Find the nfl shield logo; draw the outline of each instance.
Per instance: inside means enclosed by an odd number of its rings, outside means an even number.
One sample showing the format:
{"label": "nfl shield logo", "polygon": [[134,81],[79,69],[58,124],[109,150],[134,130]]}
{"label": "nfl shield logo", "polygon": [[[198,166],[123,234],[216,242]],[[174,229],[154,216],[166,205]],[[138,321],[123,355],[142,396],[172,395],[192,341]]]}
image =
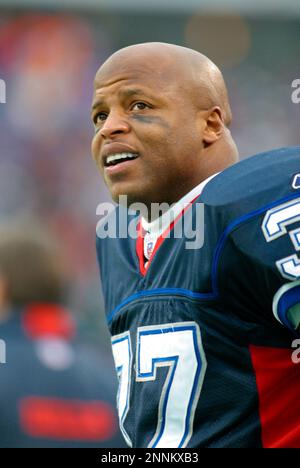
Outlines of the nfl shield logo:
{"label": "nfl shield logo", "polygon": [[151,257],[153,250],[154,242],[151,240],[152,241],[148,241],[146,247],[146,257],[149,259]]}

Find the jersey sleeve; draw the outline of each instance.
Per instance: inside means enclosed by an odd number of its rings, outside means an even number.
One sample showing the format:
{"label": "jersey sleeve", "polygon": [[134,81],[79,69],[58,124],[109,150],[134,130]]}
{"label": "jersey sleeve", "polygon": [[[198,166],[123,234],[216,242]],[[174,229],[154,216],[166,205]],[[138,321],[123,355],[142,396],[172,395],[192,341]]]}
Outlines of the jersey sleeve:
{"label": "jersey sleeve", "polygon": [[[291,148],[258,155],[231,168],[213,180],[206,195],[208,201],[215,211],[222,214],[222,230],[215,250],[213,272],[215,287],[224,300],[245,320],[267,324],[275,320],[294,332],[299,328],[300,320],[300,175],[299,170],[300,148]],[[219,193],[215,195],[218,186]]]}
{"label": "jersey sleeve", "polygon": [[274,315],[282,324],[293,330],[299,329],[300,319],[300,260],[299,256],[300,248],[300,196],[283,203],[278,203],[265,214],[262,225],[262,230],[267,243],[270,248],[272,260],[280,274],[282,285],[274,295],[272,307]]}

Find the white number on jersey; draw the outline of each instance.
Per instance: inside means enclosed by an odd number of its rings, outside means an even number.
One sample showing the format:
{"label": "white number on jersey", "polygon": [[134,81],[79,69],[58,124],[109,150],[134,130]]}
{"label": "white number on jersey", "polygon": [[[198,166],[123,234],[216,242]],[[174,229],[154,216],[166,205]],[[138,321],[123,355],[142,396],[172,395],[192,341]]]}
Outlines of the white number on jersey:
{"label": "white number on jersey", "polygon": [[[183,322],[169,324],[141,327],[137,329],[136,382],[156,381],[158,367],[169,367],[166,379],[160,394],[156,430],[148,446],[158,448],[185,447],[192,436],[193,424],[195,410],[202,386],[207,364],[203,349],[199,327],[195,322]],[[130,389],[130,372],[126,366],[120,367],[122,362],[130,363],[130,345],[122,346],[122,360],[120,356],[121,348],[115,351],[115,347],[125,340],[130,343],[129,331],[127,333],[113,337],[112,341],[116,366],[120,379],[119,402],[118,406],[121,427],[127,436],[127,443],[129,438],[123,426],[128,409]]]}
{"label": "white number on jersey", "polygon": [[112,347],[115,364],[119,380],[119,387],[117,399],[117,404],[121,431],[128,445],[133,446],[130,439],[124,428],[124,421],[129,409],[130,384],[131,374],[131,365],[132,357],[130,337],[129,332],[128,332],[112,337]]}
{"label": "white number on jersey", "polygon": [[[299,198],[275,207],[267,212],[263,220],[262,229],[267,242],[270,242],[282,236],[287,234],[287,226],[300,220],[300,200]],[[294,280],[300,277],[300,260],[296,254],[281,259],[276,262],[277,267],[283,277],[290,280]],[[295,248],[298,252],[300,249],[300,228],[299,228],[290,232],[290,237]]]}

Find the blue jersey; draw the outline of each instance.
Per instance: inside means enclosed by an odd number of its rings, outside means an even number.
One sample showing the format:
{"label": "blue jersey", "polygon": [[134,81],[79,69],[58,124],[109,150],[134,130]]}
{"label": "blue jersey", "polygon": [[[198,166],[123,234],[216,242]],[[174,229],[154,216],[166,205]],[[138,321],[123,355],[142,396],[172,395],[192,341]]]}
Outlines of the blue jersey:
{"label": "blue jersey", "polygon": [[124,447],[125,443],[119,431],[115,411],[115,383],[110,374],[110,368],[103,357],[97,355],[74,339],[74,323],[69,313],[61,307],[50,304],[33,304],[22,310],[14,311],[8,321],[0,324],[0,447],[10,447],[59,448],[64,447],[75,448]]}
{"label": "blue jersey", "polygon": [[[118,407],[121,428],[128,445],[139,447],[300,447],[300,367],[294,364],[292,343],[296,336],[298,305],[300,301],[300,260],[297,252],[300,248],[300,147],[267,152],[237,163],[209,181],[202,193],[182,215],[191,229],[195,223],[199,203],[204,203],[204,241],[202,247],[189,248],[186,231],[180,236],[174,236],[176,223],[171,226],[170,235],[158,243],[147,269],[142,268],[140,241],[120,234],[124,210],[119,208],[105,221],[104,228],[114,217],[118,222],[115,238],[97,235],[97,248],[109,328],[112,335],[112,347],[119,379]],[[128,218],[128,225],[140,224],[138,218]]]}

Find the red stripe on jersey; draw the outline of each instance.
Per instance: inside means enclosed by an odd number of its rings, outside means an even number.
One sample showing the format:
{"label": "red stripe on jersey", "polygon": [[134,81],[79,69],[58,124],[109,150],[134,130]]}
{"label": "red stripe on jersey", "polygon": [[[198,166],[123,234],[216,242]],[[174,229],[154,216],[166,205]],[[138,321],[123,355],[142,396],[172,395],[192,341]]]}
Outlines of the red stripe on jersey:
{"label": "red stripe on jersey", "polygon": [[267,448],[300,448],[300,365],[294,364],[291,359],[292,353],[292,349],[262,347],[250,345],[250,351],[253,365],[256,377],[259,401],[259,409],[261,424],[263,446]]}
{"label": "red stripe on jersey", "polygon": [[20,412],[20,424],[23,432],[32,437],[59,440],[88,441],[97,441],[106,440],[112,437],[117,431],[117,424],[115,414],[113,409],[108,403],[100,401],[83,402],[78,400],[68,400],[55,398],[37,397],[27,397],[22,399],[19,406]]}
{"label": "red stripe on jersey", "polygon": [[23,327],[27,335],[31,339],[38,339],[48,337],[50,336],[65,339],[69,339],[73,338],[76,332],[74,320],[68,311],[61,306],[53,304],[39,303],[32,304],[26,308],[22,316],[22,321]]}
{"label": "red stripe on jersey", "polygon": [[144,276],[146,273],[143,243],[144,245],[144,236],[145,234],[143,229],[142,226],[141,220],[139,220],[137,226],[137,232],[138,234],[136,244],[136,253],[138,258],[140,273]]}

